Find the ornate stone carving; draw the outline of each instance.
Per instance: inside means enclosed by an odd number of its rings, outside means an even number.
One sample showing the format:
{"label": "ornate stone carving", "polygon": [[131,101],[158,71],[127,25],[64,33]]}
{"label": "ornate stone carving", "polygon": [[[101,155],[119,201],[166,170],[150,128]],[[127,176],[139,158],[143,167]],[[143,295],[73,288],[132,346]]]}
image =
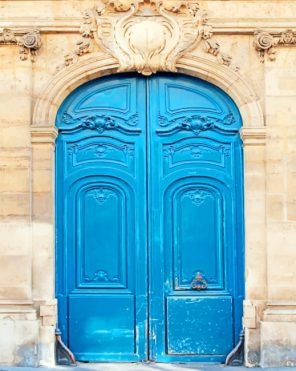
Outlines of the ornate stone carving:
{"label": "ornate stone carving", "polygon": [[207,15],[200,7],[199,3],[194,0],[181,1],[165,0],[99,0],[95,9],[89,10],[84,14],[84,20],[80,30],[81,38],[77,44],[78,48],[70,55],[66,55],[64,66],[72,64],[82,55],[89,52],[92,48],[92,38],[102,48],[116,58],[119,64],[118,72],[129,71],[137,71],[145,75],[150,75],[159,71],[176,71],[176,63],[183,55],[201,44],[205,45],[205,51],[217,57],[220,63],[229,66],[231,62],[231,57],[221,52],[219,43],[212,39],[213,35],[212,27],[208,23]]}
{"label": "ornate stone carving", "polygon": [[76,48],[73,53],[68,54],[64,56],[64,64],[57,67],[58,71],[65,67],[69,66],[77,61],[79,57],[90,52],[91,52],[91,42],[94,37],[94,19],[92,10],[86,10],[83,15],[83,20],[79,31],[81,35],[79,39],[76,43]]}
{"label": "ornate stone carving", "polygon": [[27,60],[30,55],[32,61],[34,61],[38,51],[41,46],[41,41],[40,32],[37,28],[28,32],[21,34],[20,37],[16,37],[15,33],[13,30],[5,28],[0,34],[0,45],[19,45],[20,47],[19,51],[21,60]]}
{"label": "ornate stone carving", "polygon": [[260,63],[264,63],[266,55],[272,62],[276,59],[276,51],[275,46],[296,46],[296,31],[289,29],[283,32],[273,33],[269,33],[265,31],[259,30],[255,30],[254,44],[255,48],[258,52],[260,57]]}
{"label": "ornate stone carving", "polygon": [[38,51],[39,50],[41,46],[41,42],[40,31],[36,29],[29,32],[22,36],[18,42],[18,45],[20,45],[20,59],[23,60],[27,60],[29,55],[31,56],[31,60],[34,61]]}
{"label": "ornate stone carving", "polygon": [[17,44],[17,40],[13,31],[13,30],[5,28],[1,33],[0,31],[0,45],[4,45]]}

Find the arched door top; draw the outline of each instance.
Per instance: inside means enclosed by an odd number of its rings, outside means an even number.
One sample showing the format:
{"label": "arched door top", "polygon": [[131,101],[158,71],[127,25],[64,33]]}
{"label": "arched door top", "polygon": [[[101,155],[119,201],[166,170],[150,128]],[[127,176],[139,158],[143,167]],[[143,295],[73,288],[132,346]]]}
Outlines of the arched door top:
{"label": "arched door top", "polygon": [[[231,134],[237,132],[242,124],[239,111],[231,98],[219,88],[208,82],[200,79],[178,74],[173,75],[161,73],[156,75],[162,78],[163,83],[159,89],[159,93],[163,97],[159,109],[159,134],[164,135],[172,131],[188,130],[195,132],[207,130],[220,131]],[[130,111],[136,97],[132,90],[136,91],[137,87],[136,80],[146,78],[130,74],[122,74],[111,77],[102,77],[99,81],[95,79],[82,85],[70,94],[62,104],[57,115],[56,126],[63,131],[72,130],[84,127],[88,127],[102,132],[117,126],[119,130],[125,130],[126,125],[131,127],[127,130],[133,132],[138,117]]]}
{"label": "arched door top", "polygon": [[[80,61],[57,73],[45,88],[36,101],[32,121],[33,127],[49,128],[54,126],[55,121],[58,109],[67,96],[79,86],[88,81],[107,75],[114,74],[118,68],[118,64],[115,59],[104,53],[95,53],[90,57],[81,58]],[[197,77],[209,82],[219,87],[224,91],[232,98],[239,110],[242,117],[243,126],[259,128],[264,126],[263,115],[258,98],[253,89],[244,78],[230,68],[204,57],[186,55],[179,60],[177,64],[177,69],[180,73]]]}

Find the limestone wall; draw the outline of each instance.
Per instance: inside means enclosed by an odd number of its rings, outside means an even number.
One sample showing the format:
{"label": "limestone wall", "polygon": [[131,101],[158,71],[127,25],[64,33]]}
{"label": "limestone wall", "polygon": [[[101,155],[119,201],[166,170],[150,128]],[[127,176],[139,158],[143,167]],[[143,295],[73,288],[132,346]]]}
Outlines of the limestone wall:
{"label": "limestone wall", "polygon": [[[30,51],[24,61],[20,59],[19,45],[2,42],[0,33],[0,279],[0,364],[49,365],[54,363],[54,328],[56,321],[56,306],[54,290],[54,143],[56,133],[54,126],[54,114],[63,98],[82,82],[116,70],[116,61],[105,55],[101,47],[93,43],[89,52],[77,58],[75,63],[57,72],[57,67],[64,64],[64,56],[76,50],[83,10],[96,6],[97,1],[84,0],[50,1],[2,1],[0,3],[0,31],[4,28],[11,28],[19,40],[29,29],[39,28],[42,44],[33,63],[30,59]],[[200,6],[208,12],[209,22],[213,27],[215,38],[224,52],[232,56],[232,66],[222,65],[217,56],[207,52],[202,44],[189,53],[178,65],[179,71],[198,76],[217,84],[232,96],[241,110],[244,121],[243,129],[245,172],[246,290],[244,321],[246,332],[246,364],[266,366],[296,365],[296,248],[296,46],[292,43],[276,47],[276,60],[270,60],[266,52],[263,64],[253,44],[255,30],[260,28],[276,35],[296,25],[296,2],[284,0],[214,0],[200,1]],[[50,107],[51,113],[36,114],[36,103],[40,107]],[[39,117],[49,117],[48,122],[37,122]],[[52,91],[56,91],[46,104],[42,105]]]}

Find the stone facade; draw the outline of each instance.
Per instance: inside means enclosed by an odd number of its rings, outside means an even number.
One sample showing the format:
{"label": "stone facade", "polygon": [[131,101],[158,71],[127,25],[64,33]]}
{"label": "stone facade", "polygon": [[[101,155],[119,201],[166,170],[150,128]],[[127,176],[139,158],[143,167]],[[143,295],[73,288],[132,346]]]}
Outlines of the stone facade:
{"label": "stone facade", "polygon": [[[296,307],[296,128],[296,69],[296,2],[289,0],[200,0],[198,5],[195,1],[167,0],[161,6],[158,1],[145,2],[155,12],[164,6],[165,22],[174,22],[175,34],[164,34],[160,24],[157,37],[161,36],[164,44],[150,44],[155,59],[138,61],[136,49],[141,47],[141,33],[149,32],[149,26],[134,25],[129,31],[134,44],[129,46],[121,33],[102,32],[101,20],[104,16],[112,26],[120,17],[143,3],[139,1],[51,0],[36,1],[1,0],[0,5],[0,175],[0,364],[35,365],[54,365],[54,334],[56,318],[54,251],[54,145],[57,132],[54,125],[56,112],[63,99],[80,84],[93,78],[122,71],[136,71],[146,74],[159,71],[175,71],[199,77],[217,85],[232,97],[240,110],[243,120],[241,135],[244,143],[245,189],[245,223],[246,235],[244,324],[246,333],[245,360],[247,366],[296,366],[296,339],[295,335]],[[190,20],[192,27],[183,37],[185,19]],[[122,45],[129,50],[129,59],[122,52]],[[175,49],[175,54],[169,54],[169,48]]]}

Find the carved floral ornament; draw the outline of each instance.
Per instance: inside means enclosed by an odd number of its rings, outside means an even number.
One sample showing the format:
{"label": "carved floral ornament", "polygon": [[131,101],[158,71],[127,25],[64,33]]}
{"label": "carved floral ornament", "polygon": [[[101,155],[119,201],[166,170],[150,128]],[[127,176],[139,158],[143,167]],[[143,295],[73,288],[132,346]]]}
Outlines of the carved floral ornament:
{"label": "carved floral ornament", "polygon": [[79,56],[92,51],[94,42],[117,59],[119,66],[118,72],[129,71],[137,71],[145,75],[150,75],[158,71],[176,71],[176,62],[187,52],[194,49],[200,44],[204,45],[205,51],[217,57],[220,63],[230,66],[232,57],[221,52],[219,43],[213,39],[213,33],[212,26],[208,24],[208,19],[206,14],[200,7],[199,3],[193,0],[184,1],[162,0],[100,0],[94,9],[85,11],[83,22],[80,29],[81,38],[77,43],[77,47],[73,54],[65,56],[65,62],[63,66],[67,66],[77,61]]}
{"label": "carved floral ornament", "polygon": [[34,61],[38,51],[42,45],[41,40],[40,31],[37,29],[33,29],[29,31],[23,32],[17,36],[12,29],[4,28],[0,33],[0,45],[18,45],[19,49],[20,59],[24,61],[30,57],[32,62]]}
{"label": "carved floral ornament", "polygon": [[290,29],[284,30],[286,31],[275,33],[268,33],[267,31],[257,30],[255,32],[254,45],[259,54],[261,63],[264,63],[265,59],[265,56],[267,56],[269,60],[274,61],[276,58],[276,46],[296,46],[296,32]]}

